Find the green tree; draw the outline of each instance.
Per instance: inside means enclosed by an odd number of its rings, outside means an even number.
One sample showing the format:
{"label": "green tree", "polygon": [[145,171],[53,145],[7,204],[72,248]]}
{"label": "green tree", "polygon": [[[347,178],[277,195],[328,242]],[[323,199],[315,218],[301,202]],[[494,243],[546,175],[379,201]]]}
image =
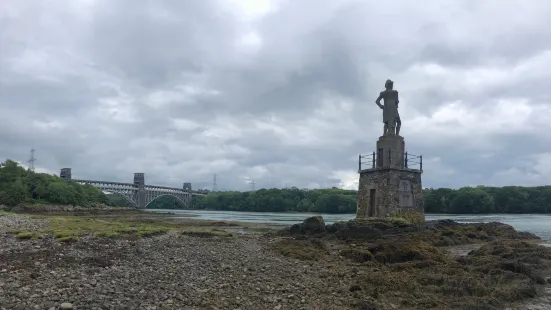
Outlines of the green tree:
{"label": "green tree", "polygon": [[7,184],[2,192],[0,192],[0,200],[2,204],[9,205],[16,205],[24,202],[28,198],[28,193],[27,189],[20,178],[19,178],[12,182]]}
{"label": "green tree", "polygon": [[450,203],[448,211],[450,213],[491,213],[495,212],[494,198],[482,189],[478,188],[465,187],[460,189],[459,189],[457,194]]}
{"label": "green tree", "polygon": [[0,164],[0,204],[12,206],[27,202],[33,203],[38,202],[44,203],[65,204],[87,206],[96,203],[109,203],[107,197],[99,190],[88,185],[82,185],[75,183],[65,181],[56,176],[26,170],[10,159]]}

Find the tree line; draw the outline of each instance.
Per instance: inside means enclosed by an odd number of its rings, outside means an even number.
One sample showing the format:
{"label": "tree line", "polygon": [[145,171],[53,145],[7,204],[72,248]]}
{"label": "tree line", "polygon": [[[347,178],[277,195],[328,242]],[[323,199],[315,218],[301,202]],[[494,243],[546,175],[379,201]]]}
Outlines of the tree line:
{"label": "tree line", "polygon": [[[193,197],[191,209],[208,210],[241,211],[268,212],[308,212],[331,213],[351,213],[355,212],[356,206],[356,191],[335,188],[325,189],[299,189],[294,187],[287,189],[260,189],[256,191],[242,192],[234,191],[216,192],[212,192],[205,196]],[[163,196],[151,202],[148,208],[159,209],[177,209],[182,208],[181,204],[177,203],[175,198],[168,196]]]}
{"label": "tree line", "polygon": [[[325,189],[305,189],[291,188],[289,189],[262,189],[251,192],[238,192],[232,191],[211,193],[205,196],[194,198],[191,208],[205,210],[244,211],[269,212],[309,212],[332,213],[356,213],[356,191],[335,188]],[[465,187],[458,189],[440,188],[436,189],[428,188],[423,190],[423,195],[426,213],[462,214],[515,213],[551,213],[551,186],[525,187],[516,186],[494,187],[480,186],[476,187]],[[152,202],[148,208],[167,209],[179,209],[184,207],[174,199],[167,195]]]}
{"label": "tree line", "polygon": [[110,203],[107,196],[101,191],[89,185],[82,185],[72,182],[67,182],[57,176],[43,173],[36,173],[20,166],[17,162],[11,160],[7,160],[0,164],[0,205],[15,206],[24,203],[37,203],[50,204],[88,206],[101,203],[106,204]]}
{"label": "tree line", "polygon": [[425,212],[430,213],[448,213],[463,214],[472,213],[476,214],[499,213],[551,213],[551,186],[524,187],[518,186],[492,187],[479,186],[475,187],[464,187],[457,190],[444,188],[434,189],[424,189]]}
{"label": "tree line", "polygon": [[[177,200],[169,196],[163,196],[153,201],[148,208],[167,209],[178,209],[189,208],[203,210],[247,211],[266,212],[305,212],[328,213],[356,213],[356,191],[336,188],[320,189],[301,189],[293,187],[288,189],[261,189],[256,191],[242,192],[232,191],[216,192],[194,198],[191,206],[184,206]],[[457,189],[441,188],[430,188],[422,190],[426,213],[471,214],[504,213],[551,213],[551,186],[524,187],[516,186],[497,187],[477,186]],[[58,176],[34,172],[24,168],[12,160],[7,160],[0,164],[0,205],[14,206],[23,203],[35,203],[90,206],[98,203],[131,207],[129,203],[117,195],[107,195],[90,185],[83,185],[62,180]]]}

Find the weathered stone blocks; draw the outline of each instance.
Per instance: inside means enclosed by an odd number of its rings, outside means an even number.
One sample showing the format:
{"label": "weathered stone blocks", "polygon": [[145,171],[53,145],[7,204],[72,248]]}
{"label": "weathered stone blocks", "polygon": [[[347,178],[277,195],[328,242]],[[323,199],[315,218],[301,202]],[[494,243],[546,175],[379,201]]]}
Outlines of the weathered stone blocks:
{"label": "weathered stone blocks", "polygon": [[405,143],[402,137],[395,135],[387,135],[379,138],[377,145],[378,150],[377,155],[377,163],[374,169],[366,169],[359,171],[359,185],[357,197],[357,219],[374,217],[395,218],[403,218],[412,223],[421,224],[425,222],[424,211],[424,206],[422,194],[421,170],[406,168],[404,162],[404,155]]}

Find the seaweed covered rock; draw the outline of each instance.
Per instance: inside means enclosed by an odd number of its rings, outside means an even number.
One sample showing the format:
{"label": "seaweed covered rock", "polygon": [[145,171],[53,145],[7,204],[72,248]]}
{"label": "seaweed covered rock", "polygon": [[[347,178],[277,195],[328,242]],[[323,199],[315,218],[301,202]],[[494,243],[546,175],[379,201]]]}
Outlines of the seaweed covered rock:
{"label": "seaweed covered rock", "polygon": [[541,238],[532,233],[519,231],[516,230],[510,225],[498,222],[492,222],[488,223],[474,224],[476,231],[484,231],[487,235],[492,236],[504,238],[515,239],[520,240],[541,239]]}
{"label": "seaweed covered rock", "polygon": [[318,260],[322,258],[329,253],[328,249],[323,241],[318,239],[306,239],[302,240],[298,239],[284,239],[276,242],[272,245],[273,249],[285,256],[298,259],[305,260]]}
{"label": "seaweed covered rock", "polygon": [[283,230],[283,232],[286,232],[292,235],[299,234],[310,234],[321,233],[325,232],[326,228],[325,222],[322,216],[313,216],[315,217],[310,217],[306,219],[301,223],[294,224],[290,227]]}
{"label": "seaweed covered rock", "polygon": [[527,257],[551,260],[551,252],[548,248],[524,241],[518,241],[494,241],[486,244],[475,250],[473,250],[467,255],[476,256],[492,255],[507,259],[518,259]]}
{"label": "seaweed covered rock", "polygon": [[439,246],[449,246],[491,241],[499,239],[524,240],[539,240],[542,239],[532,233],[517,231],[510,225],[498,222],[482,223],[460,223],[450,220],[440,220],[436,221],[427,222],[424,238],[432,244]]}
{"label": "seaweed covered rock", "polygon": [[539,237],[531,233],[517,231],[510,225],[496,222],[486,223],[459,223],[452,220],[446,220],[430,221],[423,225],[416,225],[402,218],[370,218],[354,219],[325,225],[322,216],[307,218],[303,223],[299,223],[278,232],[279,235],[295,235],[328,234],[343,239],[374,240],[385,236],[400,235],[407,239],[416,239],[435,246],[451,246],[484,242],[502,239],[519,240],[539,240]]}
{"label": "seaweed covered rock", "polygon": [[446,254],[440,249],[420,241],[413,240],[411,241],[405,241],[389,242],[376,245],[369,249],[376,261],[386,264],[409,262],[410,261],[430,261],[443,262],[446,258]]}
{"label": "seaweed covered rock", "polygon": [[525,277],[539,284],[545,284],[546,280],[539,271],[544,268],[548,268],[551,263],[551,249],[546,247],[523,241],[511,240],[500,240],[488,243],[475,250],[470,251],[467,256],[458,259],[459,262],[468,265],[473,266],[475,270],[485,273],[499,274],[513,278],[521,278]]}
{"label": "seaweed covered rock", "polygon": [[373,259],[373,255],[368,249],[356,248],[347,248],[349,249],[344,249],[339,252],[339,254],[343,257],[350,259],[356,262],[361,263],[374,260]]}
{"label": "seaweed covered rock", "polygon": [[[374,245],[368,244],[362,247],[358,246],[341,251],[341,255],[345,256],[353,261],[362,263],[362,268],[369,268],[371,272],[366,272],[354,278],[354,282],[359,286],[355,293],[365,296],[383,296],[386,303],[390,302],[402,309],[426,309],[430,308],[445,309],[506,309],[509,304],[538,296],[545,282],[543,275],[547,274],[551,265],[551,249],[528,242],[511,240],[498,240],[489,243],[463,257],[454,257],[442,249],[414,239],[404,240],[393,238],[383,238]],[[378,302],[384,299],[379,297]]]}
{"label": "seaweed covered rock", "polygon": [[461,224],[454,221],[450,219],[446,219],[442,220],[426,221],[426,228],[431,229],[453,228],[456,227],[461,226]]}
{"label": "seaweed covered rock", "polygon": [[[431,221],[423,225],[416,225],[400,218],[369,218],[338,222],[327,225],[324,234],[307,234],[302,230],[303,222],[286,231],[297,231],[299,235],[283,238],[272,245],[276,252],[293,259],[314,260],[316,264],[327,267],[323,277],[333,276],[349,281],[350,285],[347,292],[352,300],[350,306],[356,309],[450,309],[505,309],[509,306],[527,299],[539,296],[546,284],[546,277],[551,271],[551,248],[540,246],[528,240],[539,240],[536,235],[517,231],[510,225],[499,223],[460,223],[450,220]],[[459,257],[442,246],[483,243],[481,247]]]}
{"label": "seaweed covered rock", "polygon": [[325,222],[322,216],[313,216],[315,217],[310,217],[304,220],[302,224],[302,230],[307,233],[310,232],[315,233],[324,232],[326,227],[325,226]]}
{"label": "seaweed covered rock", "polygon": [[355,220],[351,220],[347,222],[337,222],[326,227],[327,231],[340,237],[349,238],[362,237],[366,238],[377,237],[381,236],[382,234],[381,230],[377,228],[369,222]]}
{"label": "seaweed covered rock", "polygon": [[401,218],[373,218],[353,219],[348,221],[338,222],[326,225],[322,216],[316,216],[305,219],[302,223],[298,223],[282,230],[278,233],[284,235],[289,234],[293,235],[302,234],[315,234],[326,233],[333,234],[338,237],[345,238],[364,238],[379,237],[386,234],[391,234],[412,232],[419,231],[425,227],[413,224]]}
{"label": "seaweed covered rock", "polygon": [[326,227],[327,232],[334,234],[339,237],[344,238],[361,238],[359,239],[379,237],[384,235],[406,233],[420,231],[423,227],[413,224],[402,218],[365,218],[361,219],[355,219],[345,222],[337,222]]}

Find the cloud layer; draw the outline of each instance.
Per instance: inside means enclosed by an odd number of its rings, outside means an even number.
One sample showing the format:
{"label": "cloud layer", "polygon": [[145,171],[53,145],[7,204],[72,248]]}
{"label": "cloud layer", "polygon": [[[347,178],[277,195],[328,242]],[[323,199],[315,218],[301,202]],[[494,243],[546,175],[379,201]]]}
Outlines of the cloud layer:
{"label": "cloud layer", "polygon": [[541,185],[549,183],[551,128],[551,2],[543,0],[533,0],[529,6],[520,1],[428,0],[421,4],[405,0],[381,1],[342,0],[338,1],[243,0],[161,1],[102,0],[36,1],[7,1],[0,3],[0,157],[25,161],[32,146],[36,149],[38,170],[58,174],[61,167],[71,167],[75,178],[131,182],[134,172],[146,172],[146,183],[179,187],[185,181],[191,181],[195,187],[212,188],[213,173],[217,175],[218,189],[248,190],[255,179],[256,188],[292,186],[302,187],[357,186],[357,154],[373,152],[378,136],[382,134],[381,112],[373,102],[389,77],[394,80],[401,97],[402,132],[409,152],[424,155],[424,185],[428,187],[458,187],[468,185]]}

